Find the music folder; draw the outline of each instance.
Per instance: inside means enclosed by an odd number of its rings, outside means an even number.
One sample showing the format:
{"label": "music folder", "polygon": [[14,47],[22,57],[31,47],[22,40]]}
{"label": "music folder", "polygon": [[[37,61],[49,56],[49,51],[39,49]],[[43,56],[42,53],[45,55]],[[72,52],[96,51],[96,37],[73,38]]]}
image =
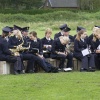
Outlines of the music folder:
{"label": "music folder", "polygon": [[91,52],[92,51],[87,48],[81,51],[83,56],[89,55]]}

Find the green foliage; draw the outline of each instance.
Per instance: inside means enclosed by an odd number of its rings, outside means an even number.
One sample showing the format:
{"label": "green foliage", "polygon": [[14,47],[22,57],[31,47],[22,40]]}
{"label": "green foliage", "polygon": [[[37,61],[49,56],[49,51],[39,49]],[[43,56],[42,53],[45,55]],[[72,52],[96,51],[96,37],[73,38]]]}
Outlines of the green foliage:
{"label": "green foliage", "polygon": [[40,22],[55,21],[70,21],[74,20],[72,21],[76,20],[74,21],[79,20],[94,20],[92,19],[96,20],[94,19],[99,20],[100,20],[100,15],[99,17],[100,13],[100,12],[92,13],[82,12],[78,11],[80,12],[65,11],[53,11],[55,12],[44,13],[40,14],[42,13],[38,14],[33,15],[35,14],[31,15],[19,13],[21,14],[5,14],[7,15],[3,14],[0,14],[0,22],[4,22],[2,23],[7,22],[17,22],[15,21],[21,22],[19,21],[24,22]]}
{"label": "green foliage", "polygon": [[80,9],[87,10],[93,10],[91,11],[96,10],[100,10],[100,0],[78,0],[79,5]]}
{"label": "green foliage", "polygon": [[[86,28],[87,30],[92,31],[92,29],[94,26],[95,25],[99,25],[100,23],[100,11],[96,12],[84,12],[86,11],[82,12],[77,10],[74,11],[76,12],[69,10],[70,11],[66,10],[61,11],[57,10],[51,10],[47,9],[49,10],[35,10],[35,12],[32,13],[34,14],[29,14],[19,13],[13,14],[7,13],[9,14],[2,14],[1,12],[0,17],[0,31],[3,27],[8,26],[13,26],[15,24],[23,27],[28,26],[30,27],[30,31],[33,31],[34,30],[38,32],[39,33],[39,37],[44,37],[41,35],[41,31],[44,35],[45,29],[49,27],[53,29],[54,34],[59,31],[59,26],[65,23],[67,23],[69,27],[73,30],[76,30],[77,25],[78,26],[82,26]],[[77,32],[75,31],[70,33],[72,34],[73,35]],[[37,13],[36,15],[36,11],[39,11]],[[89,32],[89,34],[91,33],[93,32]],[[44,12],[41,12],[42,11]],[[58,31],[55,31],[56,30]]]}
{"label": "green foliage", "polygon": [[33,9],[31,8],[35,7],[37,8],[41,6],[43,2],[41,1],[43,0],[0,0],[0,8],[3,9],[8,9],[6,8],[19,10],[22,9]]}

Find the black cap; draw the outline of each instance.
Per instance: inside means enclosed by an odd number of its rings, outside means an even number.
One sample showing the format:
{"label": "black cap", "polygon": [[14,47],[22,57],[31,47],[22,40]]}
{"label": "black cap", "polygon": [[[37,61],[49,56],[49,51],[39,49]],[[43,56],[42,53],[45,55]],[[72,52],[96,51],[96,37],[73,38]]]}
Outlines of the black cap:
{"label": "black cap", "polygon": [[22,31],[27,32],[29,31],[29,27],[24,27],[23,26]]}
{"label": "black cap", "polygon": [[12,30],[10,32],[14,31],[13,30],[13,27],[6,26],[8,27]]}
{"label": "black cap", "polygon": [[61,31],[62,30],[65,32],[67,32],[71,30],[67,25],[68,24],[64,24],[59,27]]}
{"label": "black cap", "polygon": [[12,25],[14,26],[13,29],[13,30],[17,30],[17,29],[21,31],[22,31],[22,28],[16,25]]}
{"label": "black cap", "polygon": [[7,26],[2,29],[2,30],[4,33],[8,33],[11,32],[11,29]]}
{"label": "black cap", "polygon": [[13,27],[8,27],[11,29],[11,33],[13,31]]}
{"label": "black cap", "polygon": [[100,26],[96,26],[96,25],[94,26],[100,28]]}
{"label": "black cap", "polygon": [[80,26],[77,26],[77,32],[81,30],[85,30],[86,29]]}

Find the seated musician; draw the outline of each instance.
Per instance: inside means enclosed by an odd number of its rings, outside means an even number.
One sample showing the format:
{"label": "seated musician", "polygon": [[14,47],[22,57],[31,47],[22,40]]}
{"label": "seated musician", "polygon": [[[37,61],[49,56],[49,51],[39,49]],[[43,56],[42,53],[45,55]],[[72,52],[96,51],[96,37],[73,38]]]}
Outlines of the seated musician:
{"label": "seated musician", "polygon": [[[15,49],[19,48],[19,51],[18,51],[22,61],[23,63],[23,60],[28,60],[27,68],[26,72],[29,73],[34,73],[35,68],[34,70],[34,65],[35,57],[31,54],[26,53],[28,52],[24,52],[23,48],[21,47],[23,47],[24,41],[23,37],[21,33],[22,28],[21,28],[18,26],[14,25],[13,35],[15,36],[11,36],[9,40],[9,48],[11,49],[15,48]],[[25,70],[25,68],[22,69]],[[25,51],[26,51],[26,50],[25,49]],[[24,67],[24,64],[23,65]],[[21,49],[21,48],[22,48],[22,49]]]}
{"label": "seated musician", "polygon": [[49,28],[47,28],[45,33],[45,37],[41,39],[42,42],[43,52],[44,50],[43,55],[45,58],[50,58],[51,50],[52,45],[53,41],[53,39],[51,39],[52,30]]}
{"label": "seated musician", "polygon": [[30,46],[30,53],[34,55],[36,60],[36,64],[37,64],[46,72],[55,72],[53,73],[58,72],[58,69],[57,68],[53,66],[44,59],[43,54],[42,47],[42,43],[40,39],[38,38],[37,37],[37,33],[35,31],[31,31],[33,32],[30,32],[30,40],[31,38],[30,43],[31,43]]}
{"label": "seated musician", "polygon": [[99,71],[100,69],[100,28],[96,29],[94,34],[93,37],[92,43],[94,52],[95,52],[96,56],[95,57],[95,61],[96,67]]}
{"label": "seated musician", "polygon": [[[66,46],[66,44],[70,43],[69,42],[69,38],[65,36],[60,36],[59,38],[55,39],[52,45],[51,54],[51,58],[60,60],[59,69],[59,70],[63,71],[71,71],[72,69],[72,65],[73,55],[70,53],[66,52],[66,48],[65,50]],[[66,66],[66,68],[64,68],[64,65],[65,59],[68,59]],[[67,70],[67,69],[68,69],[69,70]]]}
{"label": "seated musician", "polygon": [[78,58],[76,59],[81,60],[82,64],[81,68],[80,69],[81,73],[82,72],[92,71],[91,72],[95,71],[95,65],[94,58],[94,54],[92,54],[90,50],[91,50],[91,46],[89,46],[88,39],[86,38],[87,34],[85,30],[80,30],[82,31],[79,31],[74,42],[74,54],[73,54],[75,58]]}
{"label": "seated musician", "polygon": [[8,61],[6,62],[14,63],[14,73],[15,75],[24,73],[22,72],[22,68],[23,68],[20,56],[15,54],[15,53],[9,50],[8,45],[8,41],[6,40],[7,39],[5,38],[9,36],[9,32],[11,32],[11,29],[8,27],[6,27],[2,29],[3,33],[2,31],[2,37],[0,37],[0,60],[3,61]]}
{"label": "seated musician", "polygon": [[71,27],[70,29],[67,25],[68,24],[64,24],[59,27],[61,31],[61,32],[55,34],[54,39],[59,38],[61,36],[65,36],[69,37],[70,41],[70,42],[74,42],[74,37],[71,35],[70,34]]}
{"label": "seated musician", "polygon": [[21,31],[23,38],[24,42],[23,46],[27,47],[28,45],[29,47],[29,42],[28,42],[30,39],[28,35],[30,34],[28,34],[29,30],[29,27],[23,27]]}

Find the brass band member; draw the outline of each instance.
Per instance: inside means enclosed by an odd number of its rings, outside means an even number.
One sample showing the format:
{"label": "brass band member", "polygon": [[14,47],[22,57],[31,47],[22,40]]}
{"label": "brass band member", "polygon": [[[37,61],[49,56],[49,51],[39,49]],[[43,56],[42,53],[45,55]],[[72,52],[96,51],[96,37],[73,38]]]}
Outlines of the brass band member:
{"label": "brass band member", "polygon": [[94,51],[96,55],[95,59],[96,67],[96,68],[100,70],[100,28],[96,29],[96,30],[93,37],[92,43]]}
{"label": "brass band member", "polygon": [[[9,48],[17,48],[15,49],[19,48],[19,49],[23,46],[24,42],[21,32],[21,28],[15,25],[14,24],[14,28],[13,32],[14,36],[10,37],[9,42]],[[34,66],[34,63],[35,59],[33,55],[29,54],[26,52],[20,52],[19,50],[19,56],[21,57],[22,63],[24,59],[25,60],[28,60],[27,69],[27,71],[25,72],[30,73],[34,73],[34,69],[35,70],[33,66]],[[22,69],[25,70],[25,68]]]}
{"label": "brass band member", "polygon": [[3,33],[2,31],[2,37],[0,37],[0,59],[1,61],[5,61],[9,62],[14,63],[14,74],[21,74],[22,72],[22,67],[21,58],[20,57],[15,55],[14,57],[14,53],[9,50],[8,47],[8,41],[5,39],[8,35],[9,37],[9,32],[11,32],[10,28],[8,27],[6,27],[2,29]]}
{"label": "brass band member", "polygon": [[33,32],[30,32],[30,40],[31,38],[30,43],[31,41],[30,49],[30,53],[34,55],[36,60],[36,64],[38,64],[41,68],[42,66],[42,70],[43,68],[45,72],[54,72],[52,73],[58,72],[58,69],[57,68],[53,66],[44,59],[43,54],[42,47],[42,43],[40,39],[38,38],[37,37],[37,33],[35,31],[31,31]]}
{"label": "brass band member", "polygon": [[90,72],[95,71],[95,65],[94,58],[94,54],[91,53],[90,55],[90,50],[88,55],[88,52],[86,56],[84,52],[83,54],[83,50],[89,49],[87,50],[91,49],[87,47],[89,46],[88,39],[86,38],[87,34],[86,31],[82,30],[80,31],[79,31],[74,42],[74,57],[78,59],[79,60],[81,60],[82,64],[81,68],[80,69],[81,73],[82,72],[92,71]]}
{"label": "brass band member", "polygon": [[[60,59],[59,70],[69,71],[67,69],[68,67],[71,71],[72,69],[72,63],[73,57],[71,53],[66,52],[65,47],[66,49],[66,44],[70,43],[69,42],[69,38],[65,36],[62,36],[54,40],[53,45],[52,43],[51,57],[54,59]],[[64,66],[65,59],[68,59],[68,61],[65,69]]]}
{"label": "brass band member", "polygon": [[45,37],[41,39],[42,42],[43,52],[44,50],[43,55],[45,58],[50,58],[51,50],[52,45],[53,41],[53,39],[51,39],[52,31],[52,29],[48,28],[47,28],[45,32]]}

